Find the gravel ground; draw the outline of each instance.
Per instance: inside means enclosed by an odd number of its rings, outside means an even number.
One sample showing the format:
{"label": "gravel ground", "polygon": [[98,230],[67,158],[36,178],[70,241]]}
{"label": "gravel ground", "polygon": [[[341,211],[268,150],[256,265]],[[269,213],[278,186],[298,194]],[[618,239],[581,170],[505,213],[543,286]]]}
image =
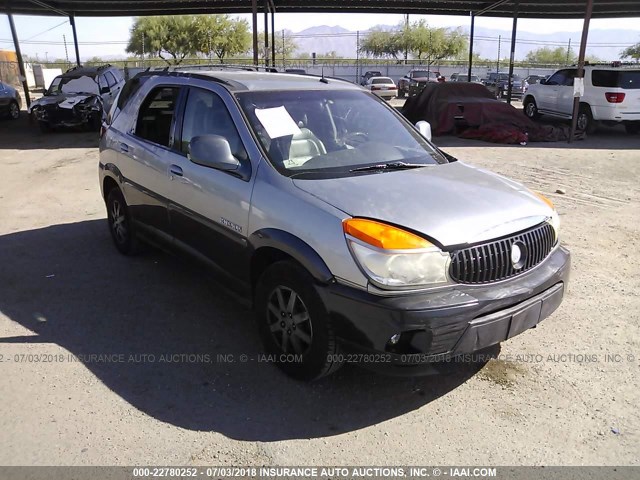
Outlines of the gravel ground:
{"label": "gravel ground", "polygon": [[[561,308],[542,325],[503,344],[498,357],[481,368],[438,377],[392,378],[349,367],[322,381],[306,385],[286,378],[274,366],[251,360],[246,363],[203,362],[163,357],[168,354],[245,354],[255,359],[261,348],[249,313],[219,290],[198,267],[174,257],[154,251],[133,259],[120,256],[111,245],[97,182],[98,153],[94,136],[86,133],[41,134],[24,120],[0,123],[0,398],[0,465],[212,464],[217,465],[361,465],[372,464],[605,465],[640,464],[640,372],[640,257],[640,137],[628,137],[619,129],[609,129],[575,144],[534,144],[527,146],[500,146],[451,138],[436,139],[450,153],[467,162],[510,176],[553,198],[562,217],[561,237],[573,254],[572,282]],[[88,355],[121,355],[104,362]]]}

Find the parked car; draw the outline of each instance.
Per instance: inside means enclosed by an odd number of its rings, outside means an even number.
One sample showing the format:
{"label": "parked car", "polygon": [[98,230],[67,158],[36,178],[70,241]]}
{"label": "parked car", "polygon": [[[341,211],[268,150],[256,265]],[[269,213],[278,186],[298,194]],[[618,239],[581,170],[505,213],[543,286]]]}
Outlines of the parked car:
{"label": "parked car", "polygon": [[546,79],[546,76],[542,75],[530,75],[525,78],[525,89],[529,87],[528,86],[540,83],[540,81]]}
{"label": "parked car", "polygon": [[22,101],[18,92],[15,88],[4,82],[0,82],[0,116],[4,116],[14,120],[19,118]]}
{"label": "parked car", "polygon": [[470,80],[468,74],[453,74],[451,79],[450,80],[450,81],[457,82],[469,82],[482,84],[483,83],[477,75],[471,75]]}
{"label": "parked car", "polygon": [[391,78],[387,77],[370,77],[365,85],[371,92],[380,97],[389,100],[395,98],[397,95],[397,88],[395,84]]}
{"label": "parked car", "polygon": [[[593,132],[600,121],[611,125],[623,123],[628,133],[634,134],[640,132],[640,68],[596,66],[586,66],[584,73],[584,93],[580,100],[577,128],[588,133]],[[529,118],[536,119],[541,114],[568,119],[573,116],[574,80],[577,74],[577,68],[565,68],[557,71],[546,80],[530,86],[523,101],[524,111]]]}
{"label": "parked car", "polygon": [[406,96],[413,96],[418,94],[428,82],[439,82],[444,81],[444,77],[440,76],[440,72],[423,69],[415,69],[409,71],[406,75],[399,80],[397,84],[398,92],[398,97],[402,98]]}
{"label": "parked car", "polygon": [[112,103],[125,83],[123,74],[118,68],[109,65],[86,67],[75,67],[54,79],[42,98],[33,101],[28,110],[43,131],[48,131],[53,127],[70,127],[83,126],[90,129],[97,130],[101,125],[104,112],[108,111]]}
{"label": "parked car", "polygon": [[386,103],[349,82],[301,75],[294,83],[287,74],[225,70],[206,72],[145,72],[128,82],[109,115],[109,123],[100,140],[99,182],[107,211],[107,221],[115,247],[124,255],[134,255],[145,241],[186,254],[210,267],[226,286],[253,306],[260,335],[269,357],[290,376],[308,380],[332,373],[345,361],[361,359],[368,367],[408,374],[435,368],[429,362],[478,351],[526,331],[551,314],[560,305],[568,278],[570,255],[558,242],[559,217],[551,202],[514,181],[460,162],[431,144],[427,122],[410,123]]}
{"label": "parked car", "polygon": [[[483,81],[484,85],[499,99],[507,97],[508,92],[509,74],[505,73],[490,72]],[[525,84],[519,75],[513,73],[512,78],[512,98],[522,98],[525,88]]]}
{"label": "parked car", "polygon": [[370,78],[373,77],[380,77],[382,76],[382,72],[378,71],[366,71],[363,75],[362,73],[360,84],[363,86],[365,86]]}

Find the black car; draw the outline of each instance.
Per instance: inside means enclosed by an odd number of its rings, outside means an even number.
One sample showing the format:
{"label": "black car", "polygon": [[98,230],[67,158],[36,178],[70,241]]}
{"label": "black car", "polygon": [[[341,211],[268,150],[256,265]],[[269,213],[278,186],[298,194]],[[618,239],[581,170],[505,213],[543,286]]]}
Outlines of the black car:
{"label": "black car", "polygon": [[9,118],[15,120],[19,118],[21,105],[22,103],[20,95],[16,89],[6,83],[0,82],[0,116]]}
{"label": "black car", "polygon": [[95,130],[99,129],[102,122],[103,115],[109,108],[124,84],[124,77],[119,69],[110,65],[89,67],[75,67],[54,79],[43,97],[31,103],[28,111],[38,123],[42,131],[48,131],[53,127],[74,127],[81,126]]}
{"label": "black car", "polygon": [[380,77],[384,75],[379,71],[367,71],[363,74],[362,74],[360,83],[362,86],[366,85],[369,79],[373,77]]}
{"label": "black car", "polygon": [[[507,97],[509,78],[509,73],[503,73],[491,72],[483,81],[486,87],[499,99]],[[512,74],[512,97],[517,98],[521,98],[525,90],[525,83],[518,74]]]}

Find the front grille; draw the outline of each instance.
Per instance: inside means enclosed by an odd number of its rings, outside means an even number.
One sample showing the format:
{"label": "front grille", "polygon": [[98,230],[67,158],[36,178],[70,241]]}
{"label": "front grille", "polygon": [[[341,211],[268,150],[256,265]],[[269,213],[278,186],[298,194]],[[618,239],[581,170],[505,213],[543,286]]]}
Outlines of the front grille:
{"label": "front grille", "polygon": [[[483,243],[467,248],[451,252],[450,276],[455,282],[467,284],[480,284],[494,282],[506,279],[524,272],[536,266],[548,256],[555,244],[555,235],[553,227],[547,222],[531,229],[509,237]],[[523,254],[521,262],[514,266],[511,256],[513,245],[517,243]]]}

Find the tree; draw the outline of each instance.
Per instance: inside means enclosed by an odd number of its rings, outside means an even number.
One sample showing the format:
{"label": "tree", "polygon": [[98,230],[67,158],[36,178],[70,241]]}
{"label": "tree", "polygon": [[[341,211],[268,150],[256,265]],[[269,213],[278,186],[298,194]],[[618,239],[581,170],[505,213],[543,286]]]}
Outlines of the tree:
{"label": "tree", "polygon": [[573,50],[574,49],[569,49],[569,53],[567,56],[567,49],[563,47],[552,48],[550,47],[542,47],[535,50],[528,52],[524,59],[530,63],[556,65],[562,65],[573,64],[577,62],[577,57]]}
{"label": "tree", "polygon": [[430,65],[439,60],[456,57],[466,48],[467,42],[461,29],[435,28],[429,26],[425,20],[421,19],[408,25],[401,24],[393,31],[389,31],[378,28],[371,29],[360,46],[361,52],[377,57],[389,57],[397,59],[400,54],[406,50],[415,58],[421,60],[425,57]]}
{"label": "tree", "polygon": [[197,51],[202,53],[210,57],[212,52],[215,54],[222,64],[225,58],[233,55],[242,54],[249,50],[251,43],[251,36],[247,20],[233,18],[228,15],[207,15],[196,18],[196,30],[194,39]]}
{"label": "tree", "polygon": [[621,59],[630,58],[634,59],[636,62],[640,62],[640,42],[632,46],[628,47],[621,52],[620,57]]}
{"label": "tree", "polygon": [[402,31],[399,36],[397,32],[385,30],[379,27],[374,27],[369,31],[360,44],[360,52],[366,55],[370,55],[374,57],[389,57],[397,59],[401,49],[399,44],[404,34]]}
{"label": "tree", "polygon": [[179,65],[187,55],[193,55],[198,51],[197,38],[197,17],[190,15],[168,16],[144,17],[136,18],[131,29],[129,42],[125,51],[139,55],[145,55],[156,56],[162,59],[170,65]]}

